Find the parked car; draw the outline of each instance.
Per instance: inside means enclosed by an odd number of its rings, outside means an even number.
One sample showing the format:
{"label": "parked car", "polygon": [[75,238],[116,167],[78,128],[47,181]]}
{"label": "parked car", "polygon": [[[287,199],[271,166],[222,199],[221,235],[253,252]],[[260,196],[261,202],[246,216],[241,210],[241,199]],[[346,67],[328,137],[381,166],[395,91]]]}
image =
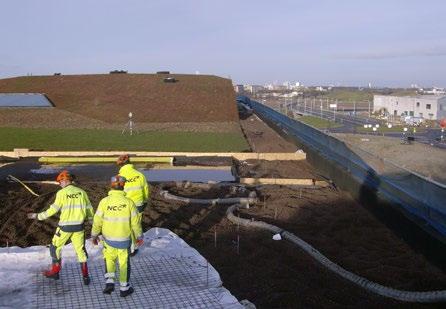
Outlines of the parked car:
{"label": "parked car", "polygon": [[415,126],[419,126],[424,122],[424,118],[423,117],[405,116],[403,120],[403,122],[407,124],[408,125]]}

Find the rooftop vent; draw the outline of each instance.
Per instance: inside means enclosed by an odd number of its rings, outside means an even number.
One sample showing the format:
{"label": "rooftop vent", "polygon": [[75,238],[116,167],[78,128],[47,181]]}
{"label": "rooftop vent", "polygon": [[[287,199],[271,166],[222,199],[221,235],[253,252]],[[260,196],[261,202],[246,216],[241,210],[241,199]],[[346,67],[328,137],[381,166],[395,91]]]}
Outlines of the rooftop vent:
{"label": "rooftop vent", "polygon": [[114,70],[109,72],[111,74],[127,74],[127,71],[121,70]]}
{"label": "rooftop vent", "polygon": [[163,81],[166,83],[174,83],[178,81],[174,78],[172,77],[167,77],[166,79],[165,77]]}

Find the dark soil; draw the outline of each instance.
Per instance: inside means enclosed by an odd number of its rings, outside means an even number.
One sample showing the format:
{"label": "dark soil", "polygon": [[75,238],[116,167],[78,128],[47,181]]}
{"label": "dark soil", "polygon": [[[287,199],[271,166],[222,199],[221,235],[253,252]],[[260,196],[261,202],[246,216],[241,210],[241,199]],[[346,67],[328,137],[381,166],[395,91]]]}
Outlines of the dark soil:
{"label": "dark soil", "polygon": [[[355,307],[359,305],[367,307],[402,306],[403,304],[368,293],[328,271],[295,246],[285,241],[273,241],[270,233],[239,227],[226,220],[226,206],[217,205],[213,206],[189,205],[164,200],[159,195],[160,185],[153,188],[152,206],[146,209],[143,224],[145,229],[157,226],[167,228],[178,234],[207,258],[220,274],[225,286],[240,299],[248,299],[261,308],[326,307]],[[379,283],[402,289],[415,290],[446,289],[446,275],[427,261],[423,256],[412,251],[410,247],[345,194],[328,188],[315,190],[263,185],[258,191],[261,203],[241,212],[242,217],[252,217],[275,224],[294,233],[308,242],[341,266]],[[56,218],[40,222],[26,219],[26,213],[32,211],[42,211],[52,202],[57,186],[33,186],[34,191],[45,194],[36,199],[17,184],[2,184],[0,198],[3,206],[0,213],[0,243],[19,246],[46,245],[50,242],[57,224]],[[202,198],[240,196],[240,191],[222,187],[213,187],[209,190],[192,186],[188,188],[175,188],[171,185],[163,187],[178,195]],[[95,208],[107,191],[105,184],[89,184],[86,189]]]}
{"label": "dark soil", "polygon": [[251,148],[255,152],[267,152],[271,153],[278,152],[294,152],[299,149],[292,143],[285,140],[281,137],[271,128],[265,125],[266,124],[255,115],[253,115],[246,119],[240,120],[243,132],[247,139]]}
{"label": "dark soil", "polygon": [[[224,285],[239,299],[249,299],[259,308],[337,308],[440,307],[445,304],[423,305],[398,302],[366,292],[322,267],[305,253],[287,241],[273,241],[270,233],[259,230],[243,228],[233,224],[226,219],[227,206],[217,205],[208,206],[184,204],[165,200],[158,194],[161,184],[152,188],[152,205],[146,209],[143,219],[143,228],[162,227],[172,230],[200,252],[220,273]],[[304,189],[275,186],[262,186],[257,188],[260,203],[240,212],[241,217],[254,218],[275,224],[301,237],[330,259],[347,269],[376,282],[395,288],[413,290],[446,289],[446,274],[439,268],[431,263],[426,256],[416,251],[368,210],[357,203],[346,193],[331,188],[315,189]],[[57,218],[39,222],[26,219],[27,211],[42,211],[52,203],[56,186],[32,186],[37,192],[45,194],[37,199],[17,184],[0,183],[0,246],[15,245],[24,246],[49,244],[57,223]],[[274,177],[307,178],[313,174],[310,167],[303,162],[274,164],[260,162],[258,167],[252,166],[257,175]],[[173,193],[183,196],[205,198],[245,196],[246,192],[220,187],[213,187],[209,190],[192,186],[176,188],[171,185],[162,184]],[[87,178],[80,178],[80,186],[88,192],[94,208],[107,191],[105,183],[89,183]],[[259,139],[256,146],[268,145],[269,141]],[[440,251],[440,243],[437,250],[433,248],[431,256]],[[413,229],[419,229],[415,225],[405,222]],[[279,149],[268,146],[272,152]],[[252,173],[247,168],[243,173]]]}
{"label": "dark soil", "polygon": [[324,178],[316,173],[312,167],[305,161],[274,161],[252,160],[238,162],[236,166],[236,172],[239,177],[268,178],[301,178],[323,180]]}

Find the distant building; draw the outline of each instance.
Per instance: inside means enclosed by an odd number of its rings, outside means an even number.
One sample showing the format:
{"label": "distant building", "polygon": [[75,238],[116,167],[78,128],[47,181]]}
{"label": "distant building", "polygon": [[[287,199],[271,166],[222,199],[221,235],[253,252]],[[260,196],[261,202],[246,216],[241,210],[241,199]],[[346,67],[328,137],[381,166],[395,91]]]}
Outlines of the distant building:
{"label": "distant building", "polygon": [[282,85],[270,84],[269,84],[264,87],[265,88],[268,90],[273,91],[278,91],[287,90],[287,86]]}
{"label": "distant building", "polygon": [[325,88],[321,86],[317,86],[315,89],[315,90],[323,92],[327,91],[328,89]]}
{"label": "distant building", "polygon": [[385,109],[387,113],[395,117],[400,116],[408,116],[421,117],[425,119],[434,120],[441,119],[446,117],[446,96],[427,95],[411,96],[394,96],[374,95],[373,111],[376,112]]}
{"label": "distant building", "polygon": [[281,95],[281,97],[288,98],[296,97],[300,95],[301,94],[303,93],[301,92],[294,91],[290,93],[288,93]]}
{"label": "distant building", "polygon": [[244,86],[242,85],[234,85],[234,91],[237,93],[243,93],[244,91]]}
{"label": "distant building", "polygon": [[432,88],[428,90],[424,89],[422,92],[425,94],[442,95],[446,94],[446,92],[444,88],[432,87],[434,88]]}
{"label": "distant building", "polygon": [[253,94],[258,92],[264,89],[264,87],[260,85],[245,85],[244,88],[245,91],[248,92],[253,93]]}

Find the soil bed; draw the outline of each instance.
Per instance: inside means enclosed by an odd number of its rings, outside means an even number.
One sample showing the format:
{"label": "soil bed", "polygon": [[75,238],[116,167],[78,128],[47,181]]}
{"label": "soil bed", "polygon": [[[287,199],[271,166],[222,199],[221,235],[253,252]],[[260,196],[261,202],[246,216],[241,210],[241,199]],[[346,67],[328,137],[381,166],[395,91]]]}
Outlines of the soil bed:
{"label": "soil bed", "polygon": [[[154,186],[152,192],[152,206],[146,209],[143,224],[145,229],[156,226],[171,229],[204,255],[219,272],[226,287],[240,299],[247,298],[260,307],[279,307],[314,306],[318,307],[355,306],[359,305],[369,307],[392,306],[400,303],[370,294],[329,272],[296,247],[285,241],[272,241],[270,233],[252,229],[240,228],[226,220],[226,206],[187,205],[162,199],[158,193],[162,186]],[[351,200],[347,194],[330,189],[311,190],[276,186],[262,186],[258,191],[261,203],[241,212],[242,217],[253,217],[275,224],[300,236],[334,261],[344,267],[379,283],[410,290],[446,289],[446,275],[433,266],[421,255],[415,253],[402,241],[364,209]],[[35,198],[17,184],[2,184],[0,195],[3,206],[0,212],[0,242],[3,247],[7,244],[23,246],[50,244],[58,219],[41,222],[26,220],[26,213],[30,211],[42,211],[52,202],[57,185],[31,186],[43,196]],[[188,188],[176,188],[171,184],[168,188],[172,193],[184,196],[199,198],[244,196],[239,191],[231,193],[229,187],[213,187],[209,190],[192,186]],[[107,191],[105,182],[81,187],[86,189],[95,208]],[[87,226],[87,236],[91,227]],[[216,233],[217,243],[213,242]],[[239,249],[237,254],[237,237]]]}
{"label": "soil bed", "polygon": [[324,178],[316,173],[312,167],[305,161],[274,161],[252,160],[238,162],[236,166],[236,172],[239,177],[271,178],[301,178],[323,180]]}
{"label": "soil bed", "polygon": [[[409,304],[395,301],[366,292],[325,269],[297,247],[286,241],[273,241],[270,233],[258,230],[239,227],[226,220],[227,205],[188,205],[164,199],[159,195],[160,184],[152,187],[152,205],[145,210],[143,218],[143,228],[160,227],[171,229],[200,252],[219,272],[225,286],[239,299],[248,299],[260,308],[294,308],[298,307],[333,308],[340,307],[363,308],[403,307]],[[248,210],[241,211],[240,216],[270,222],[299,236],[342,267],[379,283],[402,289],[415,290],[446,289],[446,275],[423,255],[415,251],[370,212],[356,203],[347,193],[329,188],[319,189],[304,189],[276,186],[262,186],[256,189],[261,202]],[[47,208],[53,200],[56,186],[30,186],[43,196],[35,198],[18,184],[0,183],[0,246],[13,245],[25,246],[50,244],[57,222],[57,218],[41,222],[26,220],[26,212],[41,211]],[[246,175],[253,173],[260,177],[315,178],[311,167],[303,162],[276,163],[250,162],[256,164],[242,171]],[[233,192],[223,187],[214,187],[208,190],[192,186],[177,188],[170,185],[171,192],[182,196],[204,198],[243,196],[241,192]],[[87,191],[95,209],[108,190],[104,182],[91,183],[86,176],[79,179],[81,187]],[[264,146],[272,152],[284,150],[283,145],[290,145],[285,142],[277,146],[269,140],[257,139],[253,148],[258,149]],[[410,304],[410,307],[426,307],[439,305]],[[441,249],[439,245],[432,249],[431,255],[439,253]],[[262,130],[259,122],[256,130]],[[87,225],[87,236],[91,232]],[[414,230],[418,227],[410,225]]]}

